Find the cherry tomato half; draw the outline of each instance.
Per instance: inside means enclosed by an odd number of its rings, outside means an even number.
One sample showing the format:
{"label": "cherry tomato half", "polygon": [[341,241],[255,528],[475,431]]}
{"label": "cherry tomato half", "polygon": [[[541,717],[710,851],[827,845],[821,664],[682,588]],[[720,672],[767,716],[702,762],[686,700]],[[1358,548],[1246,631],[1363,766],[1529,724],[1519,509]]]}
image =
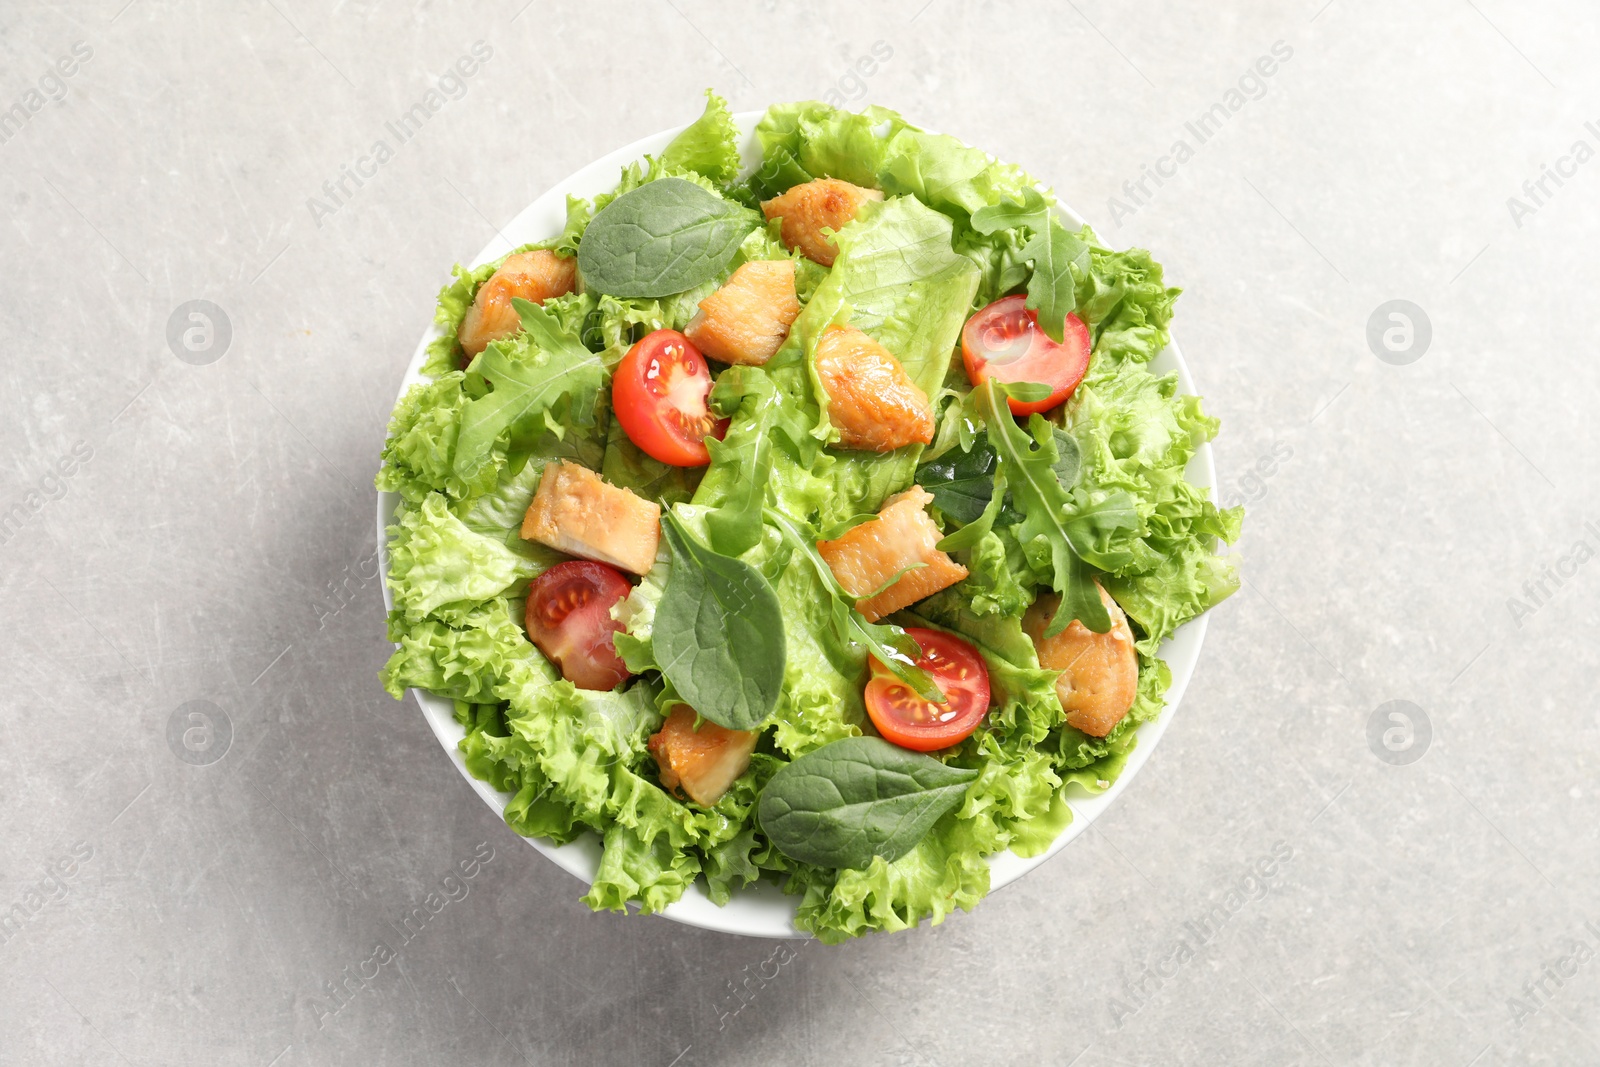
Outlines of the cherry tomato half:
{"label": "cherry tomato half", "polygon": [[729,419],[717,420],[710,412],[706,402],[713,383],[704,357],[683,333],[673,330],[656,330],[635,343],[616,368],[612,385],[612,401],[616,417],[630,440],[651,457],[676,467],[706,466],[711,459],[704,440],[708,435],[721,439],[726,432]]}
{"label": "cherry tomato half", "polygon": [[624,627],[610,616],[610,608],[631,591],[631,584],[616,568],[590,561],[569,561],[558,564],[543,573],[529,586],[526,609],[526,626],[531,641],[559,668],[564,678],[583,690],[612,690],[632,675],[615,652],[613,635]]}
{"label": "cherry tomato half", "polygon": [[1005,383],[1028,382],[1042,383],[1052,390],[1047,398],[1032,403],[1007,398],[1013,414],[1023,416],[1048,410],[1064,402],[1075,389],[1088,369],[1091,351],[1089,333],[1083,322],[1074,315],[1066,315],[1062,343],[1053,342],[1038,324],[1036,312],[1025,307],[1025,295],[1019,294],[997,300],[973,315],[964,326],[961,337],[962,356],[969,379],[975,387],[991,377]]}
{"label": "cherry tomato half", "polygon": [[939,705],[925,700],[874,657],[870,659],[872,676],[864,692],[867,711],[878,731],[887,740],[903,748],[925,752],[953,746],[970,735],[987,713],[990,699],[989,675],[980,654],[971,644],[951,635],[919,627],[906,630],[923,651],[916,665],[929,673],[947,701]]}

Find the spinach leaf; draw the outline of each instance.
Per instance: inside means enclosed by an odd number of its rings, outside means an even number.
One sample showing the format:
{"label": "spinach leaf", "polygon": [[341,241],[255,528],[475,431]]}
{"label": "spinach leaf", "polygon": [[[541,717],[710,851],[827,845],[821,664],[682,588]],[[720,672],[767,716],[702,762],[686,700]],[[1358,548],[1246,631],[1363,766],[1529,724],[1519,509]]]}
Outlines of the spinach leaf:
{"label": "spinach leaf", "polygon": [[1007,511],[1006,500],[1005,476],[1003,470],[996,470],[993,481],[991,498],[978,518],[940,540],[935,547],[940,551],[951,552],[975,547],[993,528],[1002,511]]}
{"label": "spinach leaf", "polygon": [[757,815],[762,830],[776,848],[794,861],[832,868],[866,868],[877,855],[891,863],[915,847],[940,817],[962,803],[968,783],[979,777],[979,770],[953,767],[925,755],[909,752],[876,737],[853,737],[830,743],[793,761],[773,775],[759,797]]}
{"label": "spinach leaf", "polygon": [[923,463],[917,468],[915,482],[933,495],[935,505],[947,516],[964,525],[975,522],[990,503],[998,460],[984,433],[979,433],[965,451],[951,449],[936,459]]}
{"label": "spinach leaf", "polygon": [[598,212],[584,233],[578,252],[579,266],[586,289],[623,298],[668,296],[679,293],[717,277],[734,255],[740,243],[758,224],[754,213],[683,178],[661,178],[621,195]]}
{"label": "spinach leaf", "polygon": [[768,507],[763,513],[814,571],[828,598],[829,621],[837,639],[845,645],[859,644],[923,698],[938,703],[945,703],[945,696],[926,671],[916,666],[921,650],[903,628],[891,624],[869,623],[853,606],[855,601],[842,587],[826,562],[816,550],[814,538],[790,516]]}
{"label": "spinach leaf", "polygon": [[1054,433],[1058,456],[1052,467],[1064,489],[1072,490],[1077,481],[1081,466],[1081,452],[1075,438],[1065,431],[1057,428]]}
{"label": "spinach leaf", "polygon": [[660,670],[682,700],[704,718],[730,729],[755,730],[773,713],[780,695],[786,663],[786,640],[776,594],[760,570],[741,560],[716,553],[700,545],[683,527],[679,519],[669,511],[662,514],[662,531],[672,552],[671,570],[653,624],[653,650]]}
{"label": "spinach leaf", "polygon": [[1025,544],[1041,536],[1050,549],[1053,574],[1051,585],[1061,596],[1060,606],[1046,629],[1046,637],[1059,633],[1075,618],[1095,633],[1105,633],[1112,627],[1109,614],[1102,603],[1091,572],[1074,540],[1070,519],[1071,501],[1054,468],[1060,460],[1053,427],[1038,415],[1031,416],[1028,431],[1018,426],[1006,402],[1002,384],[991,379],[978,390],[980,408],[1016,505],[1024,517],[1018,528],[1018,539]]}
{"label": "spinach leaf", "polygon": [[602,360],[582,344],[576,331],[565,327],[548,309],[516,297],[512,302],[521,319],[524,332],[490,344],[472,363],[467,379],[490,383],[493,389],[464,404],[453,460],[454,474],[464,482],[473,482],[491,461],[497,440],[509,430],[512,437],[533,438],[552,425],[564,424],[586,427],[594,424],[597,395],[606,375]]}

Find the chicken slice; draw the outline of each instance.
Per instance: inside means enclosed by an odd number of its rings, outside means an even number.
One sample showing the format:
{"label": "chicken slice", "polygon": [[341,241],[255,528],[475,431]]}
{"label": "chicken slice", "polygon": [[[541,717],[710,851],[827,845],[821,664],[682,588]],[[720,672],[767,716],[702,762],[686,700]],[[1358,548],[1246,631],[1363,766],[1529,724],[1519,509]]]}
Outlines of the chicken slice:
{"label": "chicken slice", "polygon": [[861,330],[847,326],[828,326],[817,343],[814,360],[817,374],[829,397],[829,420],[840,432],[839,447],[885,452],[914,443],[931,443],[935,427],[932,407],[925,392],[914,383],[896,357]]}
{"label": "chicken slice", "polygon": [[943,536],[925,509],[934,497],[923,488],[915,486],[890,498],[879,511],[877,519],[856,526],[835,540],[818,542],[818,550],[845,591],[858,599],[856,607],[868,621],[875,621],[965,579],[969,571],[934,546]]}
{"label": "chicken slice", "polygon": [[1059,634],[1047,638],[1042,636],[1060,601],[1055,595],[1040,597],[1024,616],[1024,628],[1034,642],[1042,668],[1060,671],[1055,687],[1065,712],[1066,724],[1093,736],[1104,738],[1129,711],[1137,698],[1139,666],[1132,631],[1122,609],[1097,582],[1099,594],[1113,622],[1110,631],[1098,635],[1075,619]]}
{"label": "chicken slice", "polygon": [[659,538],[660,507],[625,488],[610,485],[589,469],[563,459],[547,464],[519,532],[524,539],[534,540],[564,553],[604,563],[642,576],[654,566]]}
{"label": "chicken slice", "polygon": [[795,263],[789,260],[752,261],[741,265],[721,288],[699,303],[699,310],[683,332],[705,356],[726,363],[763,366],[780,348],[800,310],[795,287]]}
{"label": "chicken slice", "polygon": [[491,343],[520,332],[521,323],[511,300],[517,297],[537,303],[573,292],[576,276],[576,259],[559,256],[550,250],[536,250],[509,256],[479,288],[459,327],[457,338],[467,362]]}
{"label": "chicken slice", "polygon": [[836,244],[822,232],[824,227],[836,232],[855,219],[864,203],[884,200],[884,194],[879,190],[863,188],[838,179],[823,178],[795,186],[779,196],[761,204],[766,219],[781,218],[781,237],[787,247],[796,248],[813,261],[831,267],[838,253]]}
{"label": "chicken slice", "polygon": [[671,792],[680,789],[697,803],[708,807],[713,805],[747,769],[759,732],[728,729],[704,719],[697,731],[694,726],[696,713],[686,705],[678,703],[658,733],[649,738],[648,747],[658,765],[661,784]]}

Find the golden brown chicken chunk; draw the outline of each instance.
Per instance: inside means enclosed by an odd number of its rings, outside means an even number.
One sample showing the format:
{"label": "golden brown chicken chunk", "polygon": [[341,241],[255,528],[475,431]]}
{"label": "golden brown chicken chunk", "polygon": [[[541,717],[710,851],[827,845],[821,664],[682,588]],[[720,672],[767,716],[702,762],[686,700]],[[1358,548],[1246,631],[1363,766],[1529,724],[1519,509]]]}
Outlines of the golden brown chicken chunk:
{"label": "golden brown chicken chunk", "polygon": [[969,571],[934,546],[943,536],[925,509],[934,497],[919,486],[915,486],[887,500],[876,518],[851,529],[834,541],[820,541],[816,547],[845,591],[859,598],[856,607],[868,621],[875,621],[964,579]]}
{"label": "golden brown chicken chunk", "polygon": [[863,188],[838,179],[823,178],[795,186],[779,196],[761,204],[766,219],[781,218],[781,235],[786,247],[796,248],[813,261],[831,268],[839,249],[823,228],[836,232],[855,219],[864,204],[885,199],[880,190]]}
{"label": "golden brown chicken chunk", "polygon": [[1131,628],[1122,609],[1097,582],[1100,597],[1111,618],[1113,627],[1105,634],[1094,633],[1076,619],[1054,637],[1042,636],[1060,601],[1055,595],[1040,597],[1024,616],[1024,629],[1034,641],[1042,668],[1060,671],[1055,688],[1064,709],[1067,724],[1092,736],[1105,737],[1128,712],[1137,698],[1139,665]]}

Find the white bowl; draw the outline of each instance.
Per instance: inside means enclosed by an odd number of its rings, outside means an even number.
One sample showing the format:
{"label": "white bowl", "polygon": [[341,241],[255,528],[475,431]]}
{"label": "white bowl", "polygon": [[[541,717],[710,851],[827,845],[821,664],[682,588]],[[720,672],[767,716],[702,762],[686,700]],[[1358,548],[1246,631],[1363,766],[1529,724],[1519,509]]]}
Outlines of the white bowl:
{"label": "white bowl", "polygon": [[[992,890],[999,890],[1058,853],[1114,801],[1141,769],[1165,731],[1193,674],[1208,621],[1204,615],[1180,627],[1159,649],[1173,676],[1162,716],[1137,728],[1139,743],[1129,757],[1118,780],[1104,793],[1070,798],[1074,820],[1043,855],[1025,859],[1007,851],[990,858]],[[614,189],[622,166],[663,150],[682,127],[652,135],[600,158],[552,188],[517,215],[471,262],[475,266],[502,257],[518,245],[547,239],[564,229],[567,195],[590,197]],[[727,906],[714,905],[697,883],[662,913],[687,925],[752,936],[788,938],[807,936],[793,925],[798,897],[784,895],[776,886],[763,880],[735,893]],[[465,732],[455,719],[451,702],[422,690],[411,691],[444,750],[483,801],[502,814],[510,796],[471,776],[457,747]],[[598,837],[589,833],[561,847],[543,839],[529,838],[527,843],[586,884],[592,882],[602,851]],[[1181,389],[1188,394],[1197,391],[1176,343],[1171,343],[1150,365],[1158,374],[1176,370]],[[734,116],[742,135],[742,151],[747,170],[760,163],[759,143],[753,132],[762,112],[747,112]],[[1210,445],[1202,445],[1187,468],[1189,481],[1208,490],[1216,483]],[[383,572],[387,576],[386,527],[392,522],[399,496],[380,492],[376,517]],[[435,324],[422,336],[401,384],[400,395],[423,378],[419,373],[427,345],[441,332]],[[1060,213],[1078,226],[1084,221],[1063,204]],[[383,591],[386,608],[392,609],[392,597],[385,581]]]}

